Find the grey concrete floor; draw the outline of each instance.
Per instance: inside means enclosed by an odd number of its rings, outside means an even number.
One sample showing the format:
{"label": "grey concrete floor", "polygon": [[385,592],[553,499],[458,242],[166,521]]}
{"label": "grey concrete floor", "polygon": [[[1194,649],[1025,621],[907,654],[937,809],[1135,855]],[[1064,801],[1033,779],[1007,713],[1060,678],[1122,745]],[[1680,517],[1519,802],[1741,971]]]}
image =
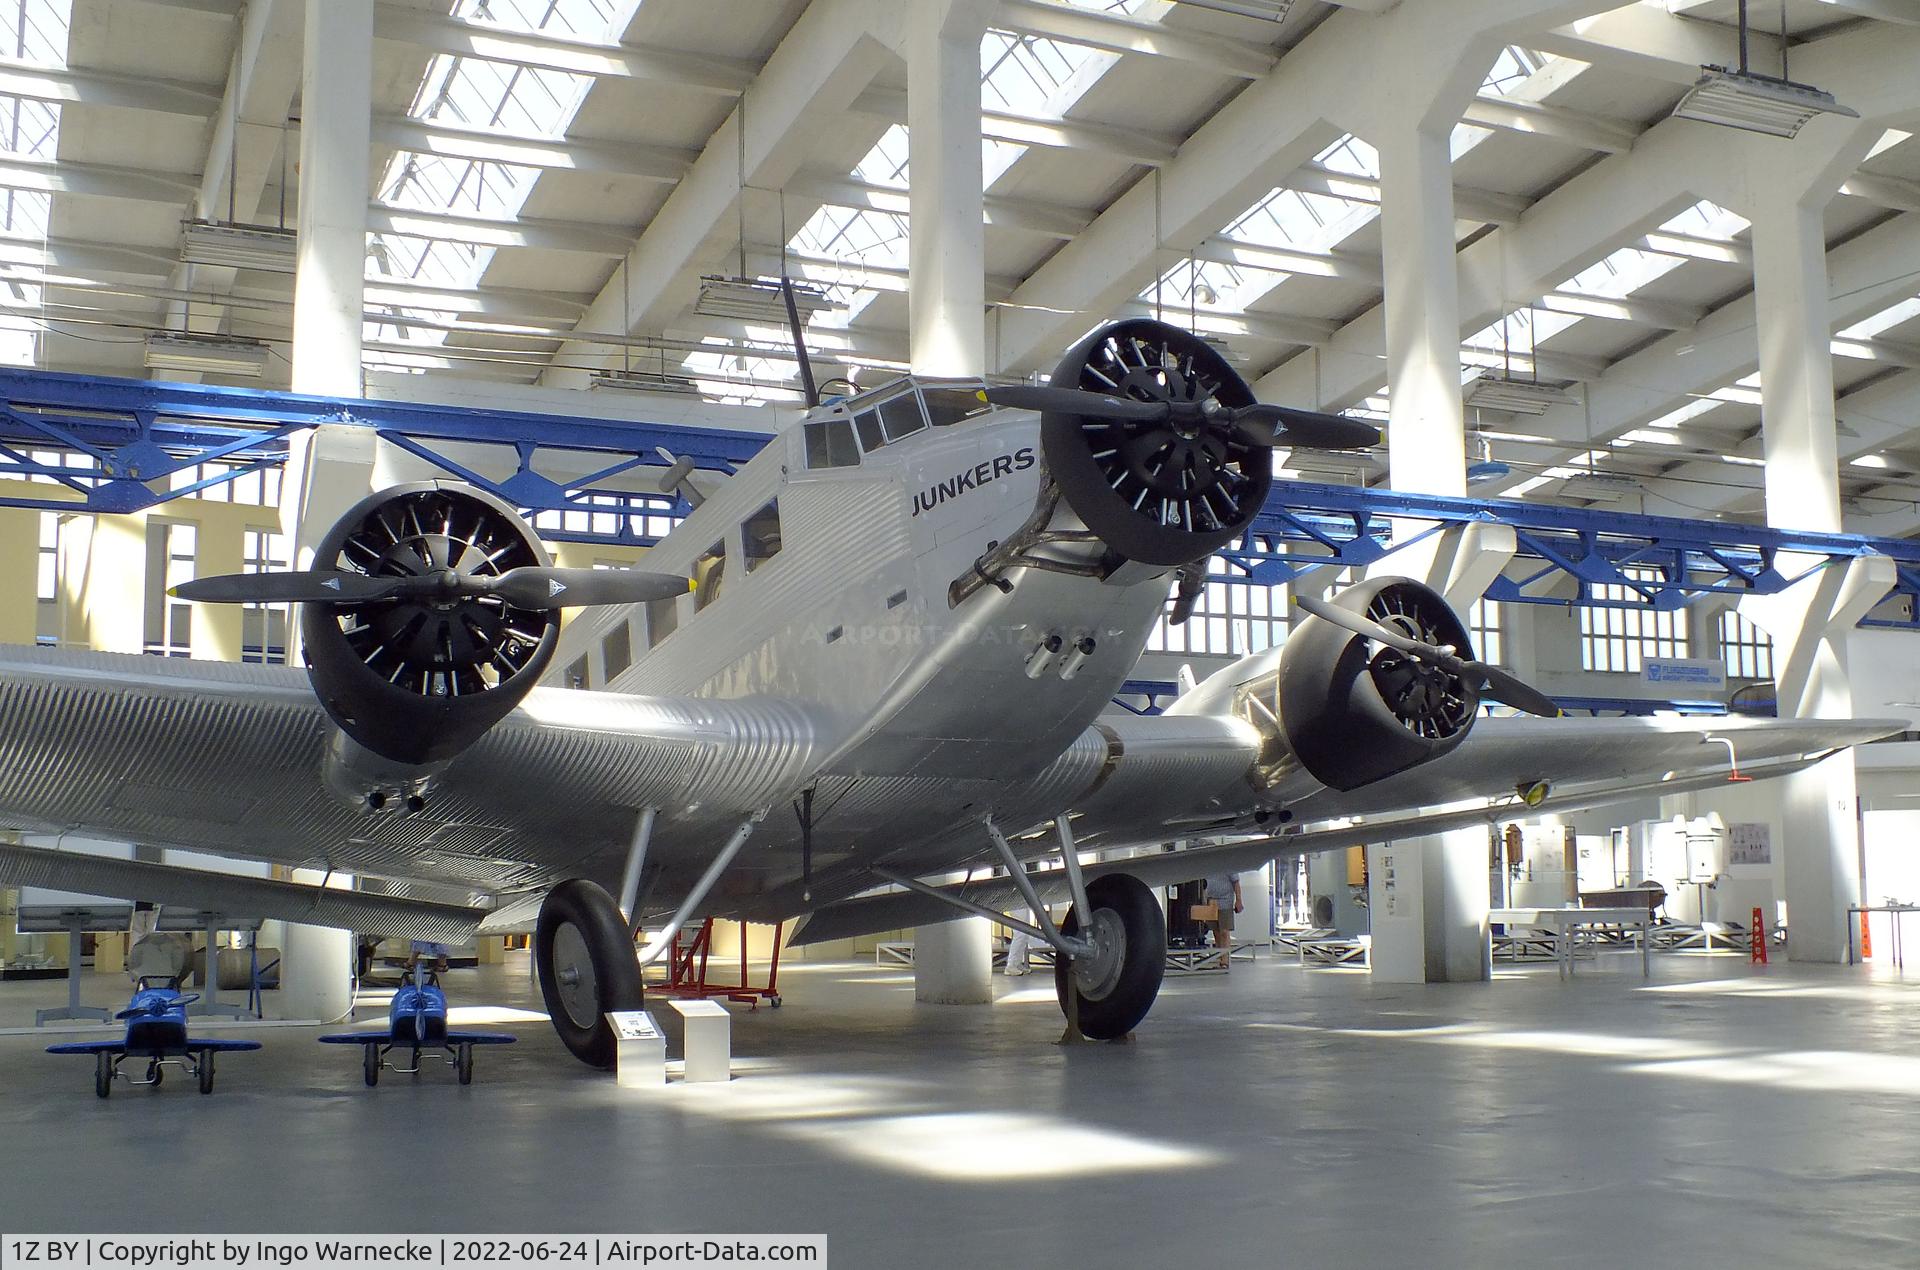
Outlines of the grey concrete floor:
{"label": "grey concrete floor", "polygon": [[[698,1232],[827,1232],[835,1267],[1016,1264],[1480,1267],[1500,1265],[1920,1266],[1920,984],[1860,968],[1750,967],[1734,956],[1656,958],[1653,981],[1640,980],[1636,957],[1614,955],[1563,984],[1549,967],[1500,972],[1492,986],[1377,986],[1362,972],[1308,971],[1269,956],[1223,977],[1173,979],[1134,1044],[1060,1049],[1050,979],[998,980],[995,1007],[916,1007],[907,970],[836,964],[789,968],[784,1010],[734,1011],[738,1079],[726,1086],[673,1086],[635,1098],[570,1060],[543,1021],[512,1022],[521,1044],[480,1054],[476,1084],[461,1089],[446,1072],[362,1086],[357,1052],[312,1045],[312,1029],[263,1029],[266,1051],[224,1060],[217,1094],[203,1099],[183,1080],[95,1099],[87,1060],[44,1055],[44,1038],[0,1035],[0,1230]],[[448,976],[456,1003],[533,1008],[523,961]],[[0,988],[0,1024],[62,991],[61,984]]]}

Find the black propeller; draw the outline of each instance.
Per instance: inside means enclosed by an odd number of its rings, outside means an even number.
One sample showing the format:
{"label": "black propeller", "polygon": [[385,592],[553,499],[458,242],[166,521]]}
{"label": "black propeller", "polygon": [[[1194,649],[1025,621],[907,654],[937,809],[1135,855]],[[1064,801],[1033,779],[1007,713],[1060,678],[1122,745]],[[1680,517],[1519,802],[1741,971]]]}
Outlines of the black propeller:
{"label": "black propeller", "polygon": [[1224,406],[1209,396],[1195,401],[1170,400],[1142,401],[1081,389],[1053,386],[1016,385],[986,388],[979,396],[992,404],[1037,411],[1048,411],[1127,422],[1156,423],[1173,421],[1196,424],[1223,423],[1235,428],[1251,443],[1263,446],[1337,450],[1366,448],[1380,443],[1380,431],[1367,423],[1341,416],[1261,403],[1236,408]]}
{"label": "black propeller", "polygon": [[1550,698],[1499,667],[1459,657],[1453,648],[1423,643],[1373,620],[1365,615],[1321,599],[1302,595],[1295,598],[1300,607],[1311,615],[1395,649],[1414,659],[1429,661],[1473,686],[1478,694],[1537,716],[1556,717],[1562,712]]}
{"label": "black propeller", "polygon": [[212,603],[314,603],[348,608],[406,599],[431,601],[493,596],[520,610],[549,610],[583,606],[633,604],[682,595],[693,589],[693,581],[680,575],[640,571],[521,566],[497,575],[461,573],[449,568],[407,576],[376,577],[353,572],[324,570],[228,575],[192,580],[170,589],[169,594],[184,600]]}

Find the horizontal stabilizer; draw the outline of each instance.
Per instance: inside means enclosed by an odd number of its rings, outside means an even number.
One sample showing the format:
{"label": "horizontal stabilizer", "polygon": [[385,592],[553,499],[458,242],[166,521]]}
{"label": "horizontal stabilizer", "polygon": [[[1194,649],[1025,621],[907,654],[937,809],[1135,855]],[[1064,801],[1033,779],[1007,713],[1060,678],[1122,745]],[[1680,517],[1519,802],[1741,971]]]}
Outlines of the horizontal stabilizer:
{"label": "horizontal stabilizer", "polygon": [[382,939],[413,939],[458,944],[471,939],[489,910],[350,890],[339,890],[267,879],[0,842],[0,885],[37,887],[187,907],[239,917],[255,917],[354,930]]}

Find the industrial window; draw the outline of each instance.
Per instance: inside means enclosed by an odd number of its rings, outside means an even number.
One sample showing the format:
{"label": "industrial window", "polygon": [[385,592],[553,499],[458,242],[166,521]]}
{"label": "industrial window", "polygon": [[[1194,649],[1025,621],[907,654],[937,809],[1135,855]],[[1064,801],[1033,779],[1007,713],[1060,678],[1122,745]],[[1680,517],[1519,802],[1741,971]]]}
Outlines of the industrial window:
{"label": "industrial window", "polygon": [[1468,625],[1478,659],[1488,663],[1499,664],[1504,662],[1504,615],[1500,603],[1484,599],[1475,602],[1469,613]]}
{"label": "industrial window", "polygon": [[628,624],[623,620],[607,634],[602,645],[603,682],[609,683],[630,666],[632,659],[631,637]]}
{"label": "industrial window", "polygon": [[184,658],[191,655],[191,631],[192,605],[165,594],[168,588],[192,580],[195,572],[197,533],[195,525],[149,522],[145,653]]}
{"label": "industrial window", "polygon": [[[288,635],[291,606],[286,604],[248,604],[243,608],[241,661],[250,663],[283,664],[287,663]],[[276,532],[261,530],[247,530],[244,535],[243,573],[252,574],[278,572],[288,568],[289,560],[285,536]]]}
{"label": "industrial window", "polygon": [[36,642],[42,644],[58,644],[61,631],[59,583],[59,547],[62,519],[62,513],[48,511],[39,513],[39,530],[37,584],[37,613]]}
{"label": "industrial window", "polygon": [[744,558],[746,570],[750,573],[762,563],[778,554],[782,546],[782,531],[778,503],[771,501],[745,521],[742,528]]}
{"label": "industrial window", "polygon": [[1721,615],[1719,632],[1722,653],[1728,678],[1770,681],[1775,673],[1772,641],[1764,631],[1736,611],[1728,610]]}
{"label": "industrial window", "polygon": [[646,602],[645,608],[649,648],[657,647],[677,629],[677,597],[666,597]]}
{"label": "industrial window", "polygon": [[[1638,674],[1646,657],[1683,658],[1690,655],[1689,620],[1685,609],[1657,611],[1649,603],[1650,591],[1630,584],[1587,584],[1586,603],[1579,608],[1583,670]],[[1654,568],[1626,569],[1627,576],[1637,582],[1659,583],[1664,575]]]}
{"label": "industrial window", "polygon": [[1216,559],[1209,564],[1210,575],[1186,623],[1176,626],[1163,616],[1149,639],[1148,651],[1241,656],[1283,643],[1287,633],[1287,614],[1284,590],[1276,587],[1249,584],[1240,575],[1228,573],[1228,566]]}
{"label": "industrial window", "polygon": [[583,689],[587,688],[588,672],[588,662],[586,657],[582,656],[567,666],[563,672],[562,679],[563,686],[570,689]]}
{"label": "industrial window", "polygon": [[855,444],[851,426],[846,419],[831,419],[823,421],[806,423],[804,431],[807,466],[811,469],[824,469],[859,465],[859,450]]}
{"label": "industrial window", "polygon": [[922,394],[929,419],[934,427],[950,426],[988,412],[993,408],[981,398],[979,389],[936,388],[924,390]]}
{"label": "industrial window", "polygon": [[720,540],[712,544],[695,563],[693,575],[695,582],[695,612],[705,609],[717,596],[723,584],[726,559],[725,540]]}

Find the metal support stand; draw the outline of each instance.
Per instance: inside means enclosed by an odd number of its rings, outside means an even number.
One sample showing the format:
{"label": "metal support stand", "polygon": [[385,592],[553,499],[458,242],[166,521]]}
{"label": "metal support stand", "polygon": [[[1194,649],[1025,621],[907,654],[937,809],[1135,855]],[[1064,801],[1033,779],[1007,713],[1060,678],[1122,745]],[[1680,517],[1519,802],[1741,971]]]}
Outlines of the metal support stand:
{"label": "metal support stand", "polygon": [[35,1016],[35,1027],[44,1026],[49,1022],[74,1020],[109,1021],[112,1013],[105,1008],[82,1006],[81,1001],[82,945],[84,921],[76,917],[66,924],[69,939],[68,972],[68,1003],[65,1007],[37,1010]]}
{"label": "metal support stand", "polygon": [[188,1013],[204,1017],[223,1017],[237,1019],[248,1019],[254,1017],[245,1006],[225,1004],[218,998],[218,951],[216,938],[219,928],[210,924],[205,931],[206,947],[204,963],[203,989],[200,1001],[188,1007]]}

